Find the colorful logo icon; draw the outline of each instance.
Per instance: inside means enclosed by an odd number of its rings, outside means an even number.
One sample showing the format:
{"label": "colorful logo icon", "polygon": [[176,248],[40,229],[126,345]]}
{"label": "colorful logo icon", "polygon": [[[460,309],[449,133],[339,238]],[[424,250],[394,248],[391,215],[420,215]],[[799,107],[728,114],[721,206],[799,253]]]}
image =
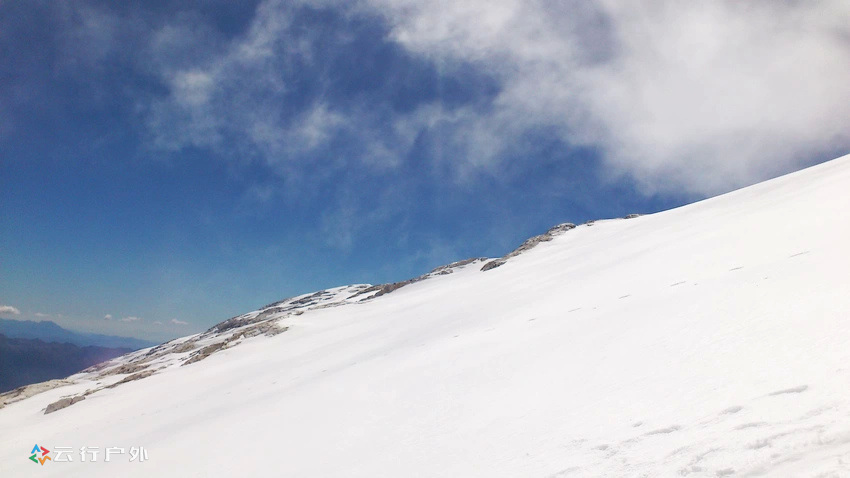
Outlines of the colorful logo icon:
{"label": "colorful logo icon", "polygon": [[[39,463],[43,466],[46,461],[50,460],[52,461],[51,457],[47,455],[51,452],[44,447],[40,447],[36,444],[31,451],[32,455],[28,458],[35,463]],[[40,457],[38,456],[39,452],[42,456]]]}

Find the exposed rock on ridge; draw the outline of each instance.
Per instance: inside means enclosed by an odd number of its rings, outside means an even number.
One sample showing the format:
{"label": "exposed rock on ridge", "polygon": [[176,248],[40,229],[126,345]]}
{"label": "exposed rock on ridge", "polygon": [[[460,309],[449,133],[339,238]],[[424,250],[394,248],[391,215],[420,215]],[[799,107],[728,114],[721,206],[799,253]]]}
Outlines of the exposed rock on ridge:
{"label": "exposed rock on ridge", "polygon": [[546,242],[550,241],[555,237],[564,233],[569,230],[573,229],[577,226],[572,223],[562,223],[551,228],[543,234],[532,237],[523,242],[517,249],[502,257],[486,263],[481,269],[481,271],[487,271],[498,267],[506,263],[508,259],[519,255],[524,252],[533,248],[542,242]]}

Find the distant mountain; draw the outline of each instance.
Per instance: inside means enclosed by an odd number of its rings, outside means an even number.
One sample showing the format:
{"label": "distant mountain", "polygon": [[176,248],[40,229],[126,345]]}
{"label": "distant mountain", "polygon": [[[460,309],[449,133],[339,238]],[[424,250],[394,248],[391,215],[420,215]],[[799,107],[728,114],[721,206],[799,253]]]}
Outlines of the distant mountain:
{"label": "distant mountain", "polygon": [[37,339],[47,342],[67,343],[83,347],[88,346],[93,346],[111,348],[121,348],[133,350],[154,346],[158,344],[134,338],[96,334],[79,333],[68,330],[51,321],[24,321],[5,319],[0,318],[0,333],[9,338],[32,339]]}
{"label": "distant mountain", "polygon": [[0,334],[0,393],[25,385],[68,376],[101,362],[132,352],[131,348],[109,348],[94,346],[86,346],[82,347],[68,343],[46,342],[36,339],[10,338]]}

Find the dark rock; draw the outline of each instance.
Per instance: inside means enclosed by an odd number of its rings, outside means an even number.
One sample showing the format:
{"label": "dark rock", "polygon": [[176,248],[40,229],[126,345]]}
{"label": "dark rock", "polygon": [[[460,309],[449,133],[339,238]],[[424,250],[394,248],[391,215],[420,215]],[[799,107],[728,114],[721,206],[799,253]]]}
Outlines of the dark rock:
{"label": "dark rock", "polygon": [[154,374],[156,372],[153,370],[146,370],[141,372],[133,374],[113,384],[104,388],[114,388],[125,383],[142,379],[146,378]]}
{"label": "dark rock", "polygon": [[481,269],[481,271],[485,272],[492,269],[499,267],[504,264],[505,264],[506,261],[501,259],[497,259],[486,263]]}
{"label": "dark rock", "polygon": [[61,399],[48,405],[45,410],[44,415],[49,414],[54,412],[68,407],[76,403],[85,399],[85,396],[75,396]]}

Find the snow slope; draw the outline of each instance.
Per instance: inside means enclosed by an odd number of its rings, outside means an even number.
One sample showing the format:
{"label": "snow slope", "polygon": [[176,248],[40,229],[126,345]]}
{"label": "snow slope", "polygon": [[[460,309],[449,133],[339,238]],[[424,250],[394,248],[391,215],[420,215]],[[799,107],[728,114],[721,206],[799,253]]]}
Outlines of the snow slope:
{"label": "snow slope", "polygon": [[[850,155],[806,170],[674,210],[627,220],[608,220],[567,230],[483,273],[481,260],[456,266],[375,298],[365,285],[334,289],[302,303],[298,297],[239,317],[211,331],[127,356],[104,367],[71,377],[60,386],[10,403],[0,410],[0,476],[176,476],[411,477],[734,476],[850,477]],[[44,446],[101,446],[99,461],[37,464],[27,459],[35,443]],[[126,454],[103,463],[104,447],[147,448],[149,460],[129,463]],[[67,408],[44,415],[45,408],[63,397],[79,396],[96,390]],[[110,388],[102,388],[139,373],[140,366],[154,374]],[[206,348],[209,355],[185,366],[190,357]]]}

